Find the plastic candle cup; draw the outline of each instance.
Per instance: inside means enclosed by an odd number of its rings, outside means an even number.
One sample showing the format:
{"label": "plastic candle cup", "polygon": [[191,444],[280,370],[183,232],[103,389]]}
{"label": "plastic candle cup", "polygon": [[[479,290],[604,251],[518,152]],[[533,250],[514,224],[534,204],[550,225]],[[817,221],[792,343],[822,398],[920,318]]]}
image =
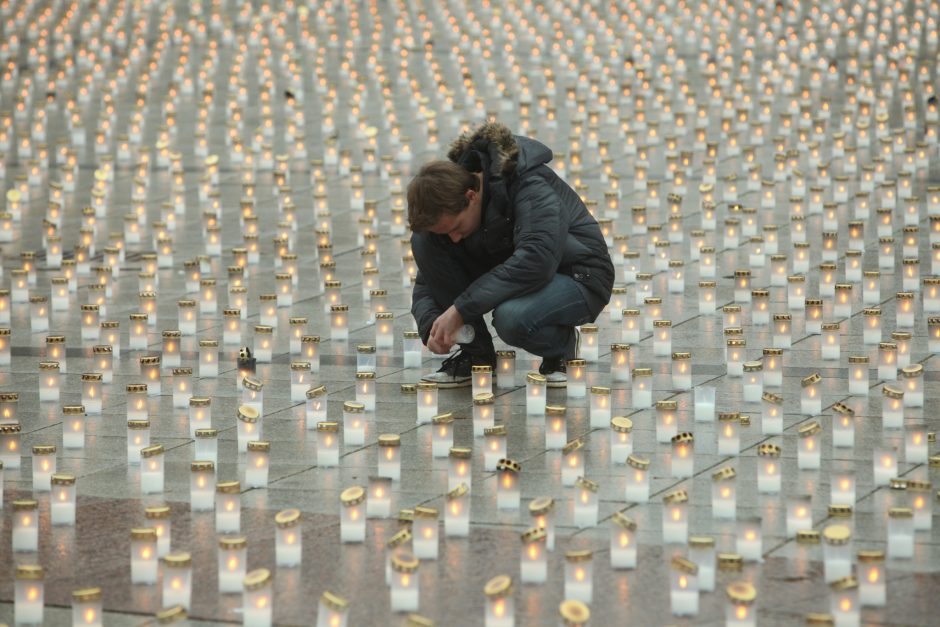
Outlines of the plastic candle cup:
{"label": "plastic candle cup", "polygon": [[414,520],[412,524],[413,539],[412,544],[415,557],[421,560],[432,560],[437,559],[439,550],[439,518],[438,509],[420,506],[414,508]]}
{"label": "plastic candle cup", "polygon": [[672,322],[669,320],[655,320],[653,323],[653,352],[654,356],[667,356],[671,354],[672,350]]}
{"label": "plastic candle cup", "polygon": [[492,472],[496,470],[496,466],[499,460],[506,457],[507,439],[507,431],[505,425],[500,424],[484,429],[484,446],[483,450],[484,468],[485,472]]}
{"label": "plastic candle cup", "polygon": [[245,471],[245,483],[248,488],[262,488],[267,487],[269,470],[270,442],[257,440],[248,442],[247,449],[247,457]]}
{"label": "plastic candle cup", "polygon": [[547,405],[545,412],[545,428],[544,432],[545,448],[548,450],[559,450],[563,449],[568,440],[567,437],[567,429],[566,408],[563,406],[551,405]]}
{"label": "plastic candle cup", "polygon": [[590,603],[593,596],[593,552],[589,550],[570,550],[565,553],[565,579],[564,594],[567,599],[579,600],[584,603]]}
{"label": "plastic candle cup", "polygon": [[573,359],[567,361],[567,396],[569,399],[578,398],[584,398],[586,395],[586,361],[583,359]]}
{"label": "plastic candle cup", "polygon": [[102,393],[103,387],[102,380],[103,378],[101,373],[96,372],[94,373],[84,373],[81,375],[82,385],[82,402],[86,413],[95,414],[100,414],[102,407]]}
{"label": "plastic candle cup", "polygon": [[463,447],[452,447],[449,452],[448,459],[448,491],[453,490],[462,483],[466,484],[468,489],[472,489],[472,481],[471,467],[472,449]]}
{"label": "plastic candle cup", "polygon": [[14,613],[14,624],[43,624],[44,611],[44,571],[40,565],[17,565],[15,570]]}
{"label": "plastic candle cup", "polygon": [[671,449],[670,460],[671,476],[674,478],[685,478],[693,476],[694,454],[694,437],[692,433],[688,432],[683,432],[676,435],[671,438]]}
{"label": "plastic candle cup", "polygon": [[422,360],[422,345],[420,336],[417,331],[405,331],[403,334],[403,355],[405,368],[420,368]]}
{"label": "plastic candle cup", "polygon": [[520,579],[523,583],[540,584],[545,583],[547,576],[547,549],[545,545],[546,535],[545,529],[532,528],[521,534],[522,546],[521,550]]}
{"label": "plastic candle cup", "polygon": [[718,416],[719,427],[717,437],[717,449],[719,455],[737,455],[740,450],[740,435],[741,415],[737,412],[720,412]]}
{"label": "plastic candle cup", "polygon": [[801,380],[801,414],[812,416],[821,413],[822,402],[821,395],[821,384],[822,378],[817,372],[806,377]]}
{"label": "plastic candle cup", "polygon": [[858,582],[855,576],[849,575],[830,582],[830,611],[836,625],[859,625],[859,597]]}
{"label": "plastic candle cup", "polygon": [[279,512],[275,515],[276,535],[276,563],[278,567],[300,567],[302,555],[302,536],[300,511],[296,509],[287,509]]}
{"label": "plastic candle cup", "polygon": [[376,346],[368,344],[358,344],[356,348],[356,373],[370,373],[374,374],[376,371]]}
{"label": "plastic candle cup", "polygon": [[526,378],[526,412],[528,416],[545,416],[547,382],[545,376],[533,372],[529,372]]}
{"label": "plastic candle cup", "polygon": [[348,305],[330,305],[331,332],[331,339],[336,342],[346,342],[348,339],[348,323],[349,309]]}
{"label": "plastic candle cup", "polygon": [[113,380],[113,370],[112,366],[113,358],[113,348],[109,345],[95,345],[92,351],[96,370],[101,376],[102,383],[111,383]]}
{"label": "plastic candle cup", "polygon": [[34,445],[32,448],[32,490],[38,492],[49,492],[51,489],[51,477],[56,471],[57,462],[56,455],[57,448],[53,445]]}
{"label": "plastic candle cup", "polygon": [[511,576],[506,575],[498,575],[488,581],[484,589],[484,593],[486,597],[485,618],[485,627],[511,627],[515,626],[514,609],[513,588]]}
{"label": "plastic candle cup", "polygon": [[762,396],[762,407],[761,426],[763,435],[780,435],[783,431],[783,400],[782,396],[773,393],[765,392]]}
{"label": "plastic candle cup", "polygon": [[873,607],[884,607],[886,603],[886,589],[885,554],[884,550],[864,550],[857,553],[858,564],[857,568],[859,587],[859,602],[862,606]]}
{"label": "plastic candle cup", "polygon": [[241,322],[241,310],[236,308],[227,308],[223,310],[223,344],[228,346],[241,344],[242,339]]}
{"label": "plastic candle cup", "polygon": [[247,452],[249,442],[259,440],[262,436],[262,425],[259,411],[256,407],[246,404],[238,406],[237,415],[237,445],[239,454]]}
{"label": "plastic candle cup", "polygon": [[216,485],[215,466],[214,462],[206,460],[197,460],[190,463],[190,488],[191,508],[193,512],[212,511],[215,505],[215,491]]}
{"label": "plastic candle cup", "polygon": [[198,344],[199,350],[198,376],[201,378],[214,378],[218,376],[218,340],[200,340]]}
{"label": "plastic candle cup", "polygon": [[567,487],[574,486],[577,478],[584,474],[584,441],[580,438],[568,442],[562,449],[562,454],[561,477],[562,485]]}
{"label": "plastic candle cup", "polygon": [[695,616],[698,612],[699,601],[698,578],[698,568],[693,562],[681,557],[674,557],[671,562],[671,576],[670,601],[672,613],[677,616]]}
{"label": "plastic candle cup", "polygon": [[636,522],[621,512],[616,512],[612,518],[612,523],[610,529],[610,548],[611,568],[618,569],[631,569],[636,568],[637,561]]}
{"label": "plastic candle cup", "polygon": [[898,476],[898,455],[896,450],[888,448],[876,447],[873,452],[873,482],[875,486],[889,485],[891,480]]}
{"label": "plastic candle cup", "polygon": [[215,490],[215,525],[217,533],[239,533],[240,527],[241,499],[241,485],[239,481],[217,482]]}
{"label": "plastic candle cup", "polygon": [[666,494],[663,498],[662,520],[663,538],[663,543],[686,543],[688,534],[687,505],[689,500],[688,493],[681,489]]}
{"label": "plastic candle cup", "polygon": [[581,338],[580,347],[580,355],[586,362],[593,363],[597,362],[599,349],[599,338],[598,327],[593,324],[585,324],[580,327]]}
{"label": "plastic candle cup", "polygon": [[52,525],[75,525],[76,479],[74,475],[62,474],[54,474],[51,478],[50,517]]}
{"label": "plastic candle cup", "polygon": [[469,514],[470,510],[469,489],[466,483],[462,483],[446,494],[445,517],[445,537],[467,537],[469,534]]}
{"label": "plastic candle cup", "polygon": [[242,536],[220,536],[218,542],[218,577],[220,593],[234,593],[241,592],[247,565],[247,539]]}
{"label": "plastic candle cup", "polygon": [[776,494],[780,492],[782,472],[780,457],[781,451],[780,447],[774,444],[766,443],[758,446],[758,492],[764,494]]}
{"label": "plastic candle cup", "polygon": [[453,444],[453,414],[449,412],[437,415],[432,418],[432,457],[439,458],[447,457],[449,451]]}
{"label": "plastic candle cup", "polygon": [[324,591],[320,598],[317,611],[317,627],[346,627],[348,619],[349,605],[347,600],[329,591]]}
{"label": "plastic candle cup", "polygon": [[192,395],[192,367],[177,367],[172,369],[172,382],[173,408],[185,408],[189,406],[189,401]]}
{"label": "plastic candle cup", "polygon": [[100,627],[103,625],[102,618],[102,590],[98,587],[93,587],[74,590],[72,593],[72,624],[77,626],[90,627]]}
{"label": "plastic candle cup", "polygon": [[155,528],[136,528],[131,530],[131,584],[156,584],[158,575],[157,533]]}
{"label": "plastic candle cup", "polygon": [[811,495],[796,495],[788,498],[786,504],[786,510],[787,514],[786,523],[786,527],[787,537],[794,538],[799,532],[810,530],[813,524],[812,518]]}
{"label": "plastic candle cup", "polygon": [[182,334],[179,330],[165,330],[161,333],[162,341],[162,353],[161,358],[162,364],[166,367],[177,367],[181,364],[180,346],[180,342]]}
{"label": "plastic candle cup", "polygon": [[919,408],[924,406],[924,368],[922,364],[915,364],[903,367],[900,372],[901,386],[904,393],[903,402],[904,407],[910,407]]}
{"label": "plastic candle cup", "polygon": [[253,348],[254,356],[258,363],[270,363],[272,359],[274,344],[274,340],[273,336],[274,330],[274,325],[259,324],[254,326]]}
{"label": "plastic candle cup", "polygon": [[471,370],[472,382],[472,396],[479,394],[492,392],[492,386],[493,374],[492,367],[488,365],[474,365]]}
{"label": "plastic candle cup", "polygon": [[712,514],[714,519],[731,520],[736,519],[736,472],[733,467],[727,466],[717,471],[712,474]]}
{"label": "plastic candle cup", "polygon": [[400,436],[396,434],[381,434],[378,438],[378,476],[383,477],[387,477],[395,481],[399,481],[401,476],[401,445]]}
{"label": "plastic candle cup", "polygon": [[375,412],[376,390],[375,372],[356,372],[356,401],[362,404],[366,412]]}
{"label": "plastic candle cup", "polygon": [[609,426],[611,415],[611,391],[609,387],[599,386],[592,386],[590,389],[590,424],[592,428],[599,428],[604,429]]}
{"label": "plastic candle cup", "polygon": [[833,414],[831,422],[832,426],[832,447],[850,447],[854,446],[855,440],[855,424],[854,411],[846,405],[842,403],[837,403],[832,406]]}
{"label": "plastic candle cup", "polygon": [[392,556],[391,561],[392,576],[391,581],[390,604],[393,612],[412,612],[417,610],[419,606],[419,579],[417,575],[419,561],[415,556],[406,552]]}
{"label": "plastic candle cup", "polygon": [[353,486],[344,490],[340,495],[341,507],[341,542],[346,543],[358,543],[365,541],[366,529],[366,519],[365,510],[366,490],[360,486]]}
{"label": "plastic candle cup", "polygon": [[750,582],[741,581],[730,584],[726,589],[727,601],[725,608],[725,624],[729,627],[753,627],[757,624],[755,602],[757,594],[756,589]]}
{"label": "plastic candle cup", "polygon": [[417,405],[417,417],[416,424],[420,425],[430,423],[434,416],[438,414],[438,387],[436,383],[426,382],[420,382],[417,386],[417,395],[416,399]]}
{"label": "plastic candle cup", "polygon": [[887,556],[891,559],[911,559],[914,555],[914,514],[912,509],[907,507],[893,507],[888,510],[887,549]]}
{"label": "plastic candle cup", "polygon": [[55,402],[59,401],[60,395],[60,362],[52,361],[50,362],[40,362],[39,367],[39,398],[40,402]]}
{"label": "plastic candle cup", "polygon": [[715,542],[715,538],[708,536],[691,536],[688,540],[688,554],[687,559],[698,566],[698,583],[700,591],[713,591],[715,586],[716,555]]}
{"label": "plastic candle cup", "polygon": [[500,389],[510,389],[515,387],[515,361],[516,355],[515,351],[509,350],[504,351],[497,351],[496,375],[495,377],[496,387]]}
{"label": "plastic candle cup", "polygon": [[393,328],[394,326],[394,314],[391,312],[379,312],[375,314],[375,345],[377,349],[385,350],[392,349],[394,344]]}
{"label": "plastic candle cup", "polygon": [[366,419],[365,408],[363,404],[352,401],[348,401],[343,403],[343,440],[345,446],[361,446],[365,443],[366,429]]}
{"label": "plastic candle cup", "polygon": [[852,570],[852,562],[851,529],[846,525],[839,523],[833,523],[824,528],[822,533],[824,554],[824,581],[829,583],[850,575]]}
{"label": "plastic candle cup", "polygon": [[181,551],[168,554],[164,559],[162,601],[164,607],[171,607],[178,604],[189,611],[191,603],[192,577],[192,558],[190,553]]}
{"label": "plastic candle cup", "polygon": [[82,449],[85,445],[85,406],[81,405],[67,405],[62,407],[63,447],[67,449]]}
{"label": "plastic candle cup", "polygon": [[634,368],[632,372],[632,405],[633,409],[649,409],[652,405],[652,368]]}
{"label": "plastic candle cup", "polygon": [[247,573],[243,580],[243,620],[245,625],[251,625],[255,627],[269,627],[272,623],[273,603],[272,580],[271,572],[266,569],[262,568]]}
{"label": "plastic candle cup", "polygon": [[736,544],[736,551],[746,562],[758,562],[762,561],[762,538],[761,521],[759,517],[737,520],[737,532],[735,536]]}
{"label": "plastic candle cup", "polygon": [[147,386],[147,396],[160,396],[162,391],[160,365],[161,361],[159,356],[145,356],[139,358],[139,362],[141,375]]}
{"label": "plastic candle cup", "polygon": [[621,325],[621,342],[627,345],[636,344],[640,342],[642,327],[641,318],[639,309],[631,308],[624,308],[621,313],[622,318]]}
{"label": "plastic candle cup", "polygon": [[516,461],[509,459],[502,459],[497,464],[497,509],[504,510],[515,510],[519,508],[520,500],[519,475],[521,471],[521,465]]}

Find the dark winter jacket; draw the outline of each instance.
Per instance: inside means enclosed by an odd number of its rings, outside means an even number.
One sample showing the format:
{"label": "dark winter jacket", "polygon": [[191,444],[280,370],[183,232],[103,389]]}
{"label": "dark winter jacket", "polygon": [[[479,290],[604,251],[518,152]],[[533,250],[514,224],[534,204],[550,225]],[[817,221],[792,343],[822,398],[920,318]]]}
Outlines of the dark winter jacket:
{"label": "dark winter jacket", "polygon": [[[445,239],[447,245],[462,246],[488,270],[476,279],[453,303],[464,320],[477,318],[509,299],[537,291],[549,283],[556,273],[572,276],[582,289],[590,309],[595,317],[609,301],[614,279],[614,268],[601,230],[576,192],[545,165],[552,160],[552,150],[535,140],[513,134],[500,123],[487,123],[471,135],[465,134],[454,142],[447,157],[472,171],[483,172],[483,211],[481,228],[455,245],[446,235],[431,235]],[[426,286],[419,281],[414,288],[413,311],[419,321],[438,308]]]}

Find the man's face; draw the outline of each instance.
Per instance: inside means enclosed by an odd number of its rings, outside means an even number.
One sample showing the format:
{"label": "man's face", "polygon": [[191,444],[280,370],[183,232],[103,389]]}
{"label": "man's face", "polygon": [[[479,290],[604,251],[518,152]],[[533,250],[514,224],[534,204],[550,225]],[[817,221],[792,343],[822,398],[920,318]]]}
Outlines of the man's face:
{"label": "man's face", "polygon": [[467,191],[469,203],[467,207],[458,214],[443,214],[436,224],[429,228],[429,231],[436,234],[448,236],[453,243],[457,243],[474,232],[480,227],[482,212],[481,208],[482,200],[482,193],[471,190]]}

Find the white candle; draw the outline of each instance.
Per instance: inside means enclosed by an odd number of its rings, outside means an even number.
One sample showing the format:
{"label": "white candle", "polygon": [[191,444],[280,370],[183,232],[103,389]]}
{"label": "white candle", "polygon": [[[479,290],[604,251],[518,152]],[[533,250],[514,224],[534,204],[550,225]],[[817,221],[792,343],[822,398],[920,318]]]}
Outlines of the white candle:
{"label": "white candle", "polygon": [[590,387],[590,398],[591,402],[590,409],[590,423],[592,428],[599,428],[603,429],[609,426],[611,415],[611,391],[609,387],[597,386]]}
{"label": "white candle", "polygon": [[859,613],[858,582],[853,575],[846,576],[830,583],[830,610],[836,625],[858,625],[860,621]]}
{"label": "white candle", "polygon": [[172,382],[173,408],[185,408],[189,406],[189,400],[192,395],[192,384],[191,380],[192,374],[192,367],[177,367],[172,369],[172,373],[173,377]]}
{"label": "white candle", "polygon": [[16,624],[42,624],[44,620],[44,572],[42,567],[37,565],[16,565],[15,575],[14,620]]}
{"label": "white candle", "polygon": [[574,599],[587,604],[592,601],[593,593],[593,552],[589,550],[568,550],[565,555],[565,578],[564,595],[566,599]]}
{"label": "white candle", "polygon": [[914,555],[914,538],[913,509],[906,507],[893,507],[888,510],[887,549],[887,554],[890,559],[911,559]]}
{"label": "white candle", "polygon": [[334,467],[338,465],[339,461],[339,423],[331,421],[317,422],[317,465],[323,467]]}
{"label": "white candle", "polygon": [[826,526],[822,533],[824,554],[824,581],[830,583],[851,574],[852,566],[851,529],[847,526],[840,523],[836,523]]}
{"label": "white candle", "polygon": [[383,477],[387,477],[395,481],[399,481],[401,477],[401,445],[400,436],[396,434],[381,434],[378,438],[378,458],[377,462],[378,470],[378,476]]}
{"label": "white candle", "polygon": [[469,488],[466,483],[462,483],[455,488],[449,491],[446,496],[445,517],[445,536],[450,537],[467,537],[469,534],[469,517],[470,509]]}
{"label": "white candle", "polygon": [[60,474],[54,474],[51,478],[50,518],[53,525],[74,525],[76,507],[75,503],[76,493],[75,483],[76,479],[74,475]]}
{"label": "white candle", "polygon": [[791,538],[796,537],[800,531],[811,530],[813,523],[812,518],[811,495],[798,495],[787,498],[786,509],[787,513],[786,526],[787,536]]}
{"label": "white candle", "polygon": [[199,357],[198,376],[201,378],[214,378],[218,376],[218,341],[206,339],[199,341]]}
{"label": "white candle", "polygon": [[680,489],[666,494],[663,498],[662,522],[663,538],[664,543],[683,543],[687,542],[688,526],[687,514],[688,492]]}
{"label": "white candle", "polygon": [[508,459],[504,459],[497,463],[497,509],[504,510],[514,510],[519,508],[520,495],[519,482],[518,476],[521,471],[521,466],[518,462]]}
{"label": "white candle", "polygon": [[838,360],[840,356],[840,349],[841,345],[840,332],[841,327],[839,323],[823,323],[821,326],[822,337],[821,342],[821,355],[823,360]]}
{"label": "white candle", "polygon": [[730,584],[725,590],[728,598],[725,613],[727,627],[753,627],[757,624],[756,611],[754,605],[757,594],[754,585],[749,582],[741,581]]}
{"label": "white candle", "polygon": [[393,571],[390,598],[391,609],[395,612],[412,612],[417,610],[419,606],[419,580],[417,574],[419,563],[418,559],[413,555],[408,553],[403,553],[392,557],[391,566]]}
{"label": "white candle", "polygon": [[263,488],[267,487],[269,470],[270,442],[264,441],[256,440],[248,442],[247,447],[247,457],[245,469],[245,486],[251,488]]}
{"label": "white candle", "polygon": [[733,520],[736,516],[736,472],[734,468],[730,466],[726,466],[712,474],[712,514],[714,519]]}
{"label": "white candle", "polygon": [[363,404],[351,401],[348,401],[343,404],[343,440],[345,446],[361,446],[365,443],[366,429],[366,419],[365,408]]}
{"label": "white candle", "polygon": [[51,477],[56,471],[57,462],[56,455],[56,446],[52,445],[34,445],[32,448],[32,489],[37,492],[49,492],[51,489]]}
{"label": "white candle", "polygon": [[858,563],[859,600],[861,606],[874,607],[884,607],[886,603],[886,576],[884,562],[886,553],[882,550],[864,550],[857,553]]}
{"label": "white candle", "polygon": [[84,627],[100,627],[103,625],[102,614],[102,590],[98,587],[92,587],[75,590],[72,593],[72,621],[73,625],[80,625]]}
{"label": "white candle", "polygon": [[652,405],[652,368],[634,368],[632,372],[632,405],[633,409],[649,409]]}
{"label": "white candle", "polygon": [[336,342],[344,342],[348,340],[348,321],[349,309],[348,305],[330,305],[331,325],[331,339]]}
{"label": "white candle", "polygon": [[611,568],[618,569],[631,569],[636,568],[637,559],[636,522],[631,519],[621,512],[617,512],[613,515],[610,536],[610,546]]}
{"label": "white candle", "polygon": [[694,396],[695,418],[696,422],[710,422],[714,420],[715,416],[715,400],[716,388],[712,386],[705,386],[699,385],[694,387]]}
{"label": "white candle", "polygon": [[363,405],[366,412],[375,412],[376,390],[375,372],[356,372],[356,401]]}
{"label": "white candle", "polygon": [[758,492],[764,494],[775,494],[780,493],[782,472],[780,457],[781,451],[780,447],[774,444],[766,443],[760,445],[758,448],[759,461],[758,466]]}
{"label": "white candle", "polygon": [[452,447],[449,452],[448,475],[448,491],[453,490],[462,483],[466,484],[468,489],[472,489],[471,459],[472,455],[472,449],[463,447]]}
{"label": "white candle", "polygon": [[157,534],[154,528],[136,528],[131,530],[131,584],[156,584],[158,575]]}
{"label": "white candle", "polygon": [[805,415],[813,416],[821,413],[822,402],[821,395],[821,384],[822,378],[817,372],[806,377],[801,380],[801,413]]}
{"label": "white candle", "polygon": [[52,362],[40,362],[39,367],[39,398],[40,402],[57,402],[60,397],[60,366],[59,362],[54,361]]}
{"label": "white candle", "polygon": [[672,385],[674,389],[681,391],[687,391],[692,389],[691,353],[685,352],[672,352]]}
{"label": "white candle", "polygon": [[302,535],[300,511],[296,509],[281,510],[275,517],[276,533],[276,564],[280,567],[296,567],[301,564],[302,552]]}
{"label": "white candle", "polygon": [[403,366],[406,368],[420,368],[422,360],[422,344],[420,336],[417,331],[405,331],[403,334]]}
{"label": "white candle", "polygon": [[305,404],[305,422],[307,430],[313,430],[317,428],[318,423],[326,421],[328,400],[326,387],[322,385],[317,387],[311,387],[304,392]]}
{"label": "white candle", "polygon": [[497,351],[496,378],[496,387],[502,389],[510,389],[515,387],[515,351],[509,350]]}
{"label": "white candle", "polygon": [[639,343],[641,334],[642,326],[640,319],[641,310],[632,308],[624,308],[621,313],[622,317],[621,326],[621,342],[628,345]]}
{"label": "white candle", "polygon": [[876,447],[873,452],[873,481],[875,486],[889,485],[890,480],[898,476],[898,455],[896,450],[880,447]]}
{"label": "white candle", "polygon": [[191,604],[192,574],[192,559],[190,553],[181,551],[167,555],[164,559],[162,601],[164,607],[171,607],[178,604],[189,611]]}
{"label": "white candle", "polygon": [[681,616],[695,616],[698,612],[699,601],[698,578],[698,567],[692,562],[682,557],[673,557],[671,564],[671,579],[670,600],[671,610],[674,615]]}
{"label": "white candle", "polygon": [[220,536],[218,542],[218,570],[219,592],[224,593],[235,593],[242,591],[242,583],[245,577],[247,562],[247,539],[242,536]]}
{"label": "white candle", "polygon": [[692,433],[688,432],[684,432],[678,434],[671,438],[671,449],[670,460],[671,476],[675,478],[685,478],[693,476],[694,456],[694,437]]}
{"label": "white candle", "polygon": [[81,405],[65,405],[62,409],[63,447],[69,449],[82,449],[85,445],[85,406]]}
{"label": "white candle", "polygon": [[258,441],[262,436],[262,424],[259,410],[255,406],[245,404],[238,406],[237,415],[237,446],[239,454],[247,452],[248,444],[251,441]]}
{"label": "white candle", "polygon": [[586,361],[583,359],[573,359],[568,361],[566,365],[567,375],[567,396],[569,399],[582,398],[586,397]]}
{"label": "white candle", "polygon": [[507,575],[499,575],[489,580],[483,590],[486,597],[485,620],[485,627],[514,627],[515,623],[512,579]]}
{"label": "white candle", "polygon": [[699,590],[704,591],[713,591],[715,586],[716,557],[715,538],[708,536],[690,536],[688,542],[688,552],[687,559],[698,567],[698,578]]}
{"label": "white candle", "polygon": [[415,557],[421,560],[432,560],[437,559],[439,550],[438,515],[438,509],[420,506],[414,508],[414,520],[412,524],[413,544],[413,549]]}
{"label": "white candle", "polygon": [[317,627],[347,627],[348,613],[349,608],[347,600],[329,591],[324,591],[320,598],[317,611]]}
{"label": "white candle", "polygon": [[255,627],[269,627],[272,623],[273,604],[272,581],[271,573],[266,569],[262,568],[250,572],[243,578],[243,624]]}
{"label": "white candle", "polygon": [[84,373],[81,375],[82,385],[82,403],[84,406],[84,411],[91,414],[101,414],[102,406],[102,373]]}
{"label": "white candle", "polygon": [[762,541],[761,522],[760,518],[747,519],[739,520],[737,524],[737,533],[735,537],[736,552],[746,561],[753,562],[758,562],[762,561]]}
{"label": "white candle", "polygon": [[537,373],[531,372],[527,374],[526,383],[526,412],[528,416],[545,416],[547,382],[545,377]]}
{"label": "white candle", "polygon": [[533,528],[528,530],[521,535],[522,545],[520,567],[520,578],[523,583],[540,584],[545,583],[547,576],[547,562],[546,555],[547,551],[545,545],[546,533],[544,529]]}
{"label": "white candle", "polygon": [[718,417],[719,425],[717,437],[717,449],[719,455],[728,455],[733,456],[738,454],[740,450],[740,427],[741,417],[739,413],[735,412],[720,412]]}
{"label": "white candle", "polygon": [[364,504],[366,497],[366,490],[360,486],[353,486],[344,490],[340,496],[341,506],[341,541],[345,543],[356,543],[365,541],[366,530]]}
{"label": "white candle", "polygon": [[762,395],[762,418],[761,423],[763,435],[780,435],[783,431],[783,400],[782,396],[768,392]]}
{"label": "white candle", "polygon": [[215,492],[216,482],[214,462],[206,460],[191,461],[190,487],[191,507],[192,511],[213,511],[215,504]]}
{"label": "white candle", "polygon": [[438,414],[438,388],[436,383],[424,382],[420,382],[417,386],[417,419],[416,424],[426,424],[431,422],[434,416]]}
{"label": "white candle", "polygon": [[507,431],[505,425],[495,425],[484,430],[484,437],[485,441],[483,449],[484,469],[487,472],[492,472],[496,470],[497,465],[500,460],[506,457],[507,441]]}
{"label": "white candle", "polygon": [[215,527],[217,533],[238,533],[240,529],[241,497],[241,484],[237,481],[218,482],[215,489]]}

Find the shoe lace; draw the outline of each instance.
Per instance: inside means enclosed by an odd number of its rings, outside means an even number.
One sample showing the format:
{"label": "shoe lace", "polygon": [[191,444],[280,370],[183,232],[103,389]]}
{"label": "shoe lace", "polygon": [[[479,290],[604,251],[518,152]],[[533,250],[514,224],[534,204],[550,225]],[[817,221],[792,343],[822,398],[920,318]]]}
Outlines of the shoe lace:
{"label": "shoe lace", "polygon": [[441,371],[451,372],[456,370],[460,363],[470,356],[461,348],[441,362]]}

